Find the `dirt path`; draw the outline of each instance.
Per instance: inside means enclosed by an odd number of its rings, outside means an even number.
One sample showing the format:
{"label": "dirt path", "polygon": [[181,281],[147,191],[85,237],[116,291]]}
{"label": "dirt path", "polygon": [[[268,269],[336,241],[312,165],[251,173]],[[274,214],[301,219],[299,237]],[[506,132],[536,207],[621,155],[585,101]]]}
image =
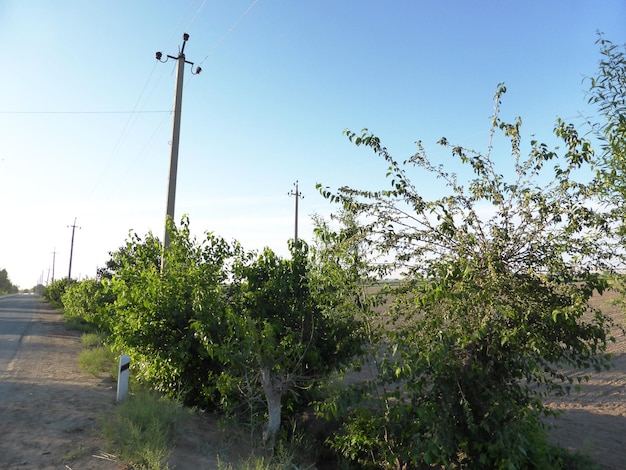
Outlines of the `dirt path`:
{"label": "dirt path", "polygon": [[66,330],[61,316],[44,303],[39,303],[39,309],[22,340],[19,350],[0,382],[0,469],[115,469],[120,467],[116,463],[92,456],[102,452],[100,444],[94,436],[93,430],[98,427],[98,420],[102,413],[113,406],[116,391],[113,383],[83,375],[77,366],[77,356],[81,349],[79,333]]}
{"label": "dirt path", "polygon": [[[0,470],[62,469],[67,470],[99,470],[126,469],[115,457],[115,449],[109,449],[97,434],[102,416],[114,409],[116,397],[116,383],[109,379],[102,379],[83,374],[76,361],[82,348],[79,332],[67,330],[60,314],[41,301],[38,310],[22,340],[18,353],[9,365],[7,373],[0,377]],[[185,434],[180,438],[169,460],[169,468],[181,470],[217,470],[217,454],[228,457],[228,450],[214,417],[196,414],[188,421]]]}
{"label": "dirt path", "polygon": [[[115,406],[115,384],[109,381],[84,375],[76,363],[81,347],[79,333],[66,330],[61,316],[42,303],[25,336],[17,355],[11,363],[8,371],[0,380],[0,470],[50,469],[103,470],[124,468],[118,463],[104,458],[115,451],[106,448],[96,435],[100,417]],[[583,386],[583,391],[551,403],[564,411],[552,436],[555,441],[572,450],[581,450],[590,455],[606,469],[626,469],[626,338],[616,330],[617,343],[611,346],[615,359],[613,369],[593,376],[589,383]],[[169,461],[171,468],[182,470],[217,469],[217,453],[227,456],[227,450],[213,418],[195,415],[189,422],[187,431],[179,441]],[[623,325],[623,316],[616,307],[609,306],[605,309]]]}

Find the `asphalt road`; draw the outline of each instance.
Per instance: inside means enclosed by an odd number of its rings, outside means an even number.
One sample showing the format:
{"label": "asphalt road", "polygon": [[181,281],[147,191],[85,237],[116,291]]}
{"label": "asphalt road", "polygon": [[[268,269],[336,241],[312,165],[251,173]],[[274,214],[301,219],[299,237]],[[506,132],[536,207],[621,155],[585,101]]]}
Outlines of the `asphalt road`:
{"label": "asphalt road", "polygon": [[0,378],[6,373],[9,365],[15,356],[24,335],[27,332],[33,318],[41,303],[40,299],[33,295],[17,295],[0,298]]}

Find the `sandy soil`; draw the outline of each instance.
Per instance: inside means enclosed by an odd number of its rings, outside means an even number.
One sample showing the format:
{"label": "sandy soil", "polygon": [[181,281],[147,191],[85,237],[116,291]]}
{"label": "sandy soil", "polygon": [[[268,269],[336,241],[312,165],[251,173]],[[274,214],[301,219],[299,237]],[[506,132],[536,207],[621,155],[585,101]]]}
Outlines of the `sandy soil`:
{"label": "sandy soil", "polygon": [[[43,303],[41,309],[32,322],[17,355],[0,381],[0,469],[73,469],[77,470],[125,468],[115,459],[115,449],[108,449],[97,437],[100,417],[115,406],[115,383],[103,378],[87,376],[81,372],[77,364],[77,356],[81,349],[79,333],[65,329],[61,316]],[[594,375],[580,392],[551,403],[564,412],[551,436],[554,440],[569,449],[582,451],[590,455],[606,469],[626,469],[626,338],[616,331],[617,342],[610,347],[615,355],[614,369]],[[217,453],[227,459],[231,448],[218,428],[214,416],[196,415],[189,420],[186,430],[169,459],[170,469],[217,469]],[[623,317],[616,307],[605,305],[606,311],[623,325]],[[606,304],[606,297],[594,300],[600,304]]]}

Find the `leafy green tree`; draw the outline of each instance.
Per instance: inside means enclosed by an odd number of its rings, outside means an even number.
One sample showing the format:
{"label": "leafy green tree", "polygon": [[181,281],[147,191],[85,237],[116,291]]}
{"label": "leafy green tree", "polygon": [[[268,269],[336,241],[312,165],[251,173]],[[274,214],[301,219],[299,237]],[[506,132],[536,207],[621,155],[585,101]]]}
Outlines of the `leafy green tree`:
{"label": "leafy green tree", "polygon": [[[554,133],[565,143],[562,155],[532,139],[528,157],[521,158],[521,119],[508,124],[500,119],[500,100],[506,89],[501,85],[497,90],[488,150],[484,153],[453,145],[444,138],[439,141],[464,167],[461,177],[432,162],[419,142],[417,153],[402,163],[393,158],[377,137],[364,130],[361,135],[346,131],[351,142],[368,147],[388,163],[389,188],[375,191],[344,187],[333,193],[319,186],[322,194],[352,214],[351,220],[359,222],[363,242],[382,273],[404,274],[386,318],[386,334],[381,340],[378,377],[367,400],[349,410],[344,429],[333,438],[333,447],[364,468],[411,468],[437,464],[449,468],[551,468],[558,465],[548,445],[542,415],[552,413],[541,401],[546,394],[566,394],[582,377],[575,371],[591,367],[598,369],[609,366],[606,351],[610,319],[588,306],[588,301],[595,291],[602,292],[606,285],[601,273],[611,269],[613,253],[605,241],[611,235],[607,215],[598,209],[591,186],[578,181],[578,171],[592,162],[593,154],[590,144],[579,136],[574,127],[558,120]],[[423,178],[442,181],[449,194],[430,200],[413,181]],[[493,157],[493,142],[500,133],[510,141],[511,158]]]}
{"label": "leafy green tree", "polygon": [[[43,298],[56,308],[62,308],[63,306],[62,298],[68,288],[68,281],[67,276],[66,278],[58,279],[49,284],[43,291]],[[71,279],[70,285],[78,281],[72,280]]]}
{"label": "leafy green tree", "polygon": [[0,272],[0,295],[11,294],[18,292],[18,287],[12,284],[9,277],[6,269],[2,269]]}
{"label": "leafy green tree", "polygon": [[[600,35],[597,42],[600,48],[601,59],[599,65],[597,75],[588,78],[589,88],[589,103],[596,105],[600,116],[599,120],[589,120],[596,136],[602,143],[602,151],[597,157],[597,182],[605,199],[613,208],[616,222],[615,224],[616,232],[620,235],[621,251],[626,244],[626,44],[620,45],[614,44]],[[613,286],[622,293],[621,303],[622,307],[626,307],[626,283],[624,278],[622,265],[622,273],[614,278]]]}
{"label": "leafy green tree", "polygon": [[[181,399],[188,404],[214,408],[219,401],[215,379],[223,371],[222,363],[213,357],[207,344],[220,344],[226,332],[223,323],[228,297],[228,264],[238,248],[211,234],[199,243],[190,233],[188,218],[183,218],[181,226],[169,225],[171,244],[165,253],[167,270],[160,272],[160,259],[162,246],[158,239],[150,234],[143,240],[135,234],[120,250],[113,254],[109,275],[104,280],[107,290],[114,298],[110,327],[116,349],[130,355],[138,380],[152,384],[157,390]],[[197,323],[203,324],[203,337],[199,336],[195,327]]]}
{"label": "leafy green tree", "polygon": [[94,279],[85,279],[85,280],[71,284],[66,290],[61,299],[63,305],[65,317],[75,317],[92,326],[99,330],[104,334],[109,332],[112,325],[111,306],[114,300],[113,295],[105,290],[105,286],[100,280]]}
{"label": "leafy green tree", "polygon": [[600,48],[601,58],[596,76],[588,78],[590,88],[588,99],[589,103],[596,105],[601,116],[599,121],[592,121],[592,126],[602,143],[602,151],[598,159],[598,172],[599,178],[606,195],[613,196],[615,205],[622,208],[626,199],[626,44],[615,45],[601,34],[597,42]]}
{"label": "leafy green tree", "polygon": [[[233,284],[236,288],[236,294],[231,302],[227,320],[229,331],[222,339],[219,355],[225,365],[221,379],[224,384],[247,384],[243,391],[248,401],[262,392],[267,408],[267,420],[264,430],[264,440],[272,445],[280,426],[284,398],[291,395],[293,406],[309,404],[298,399],[297,391],[303,392],[327,378],[329,374],[348,362],[360,350],[361,342],[358,323],[350,312],[338,307],[343,303],[327,290],[329,278],[311,273],[311,262],[306,244],[299,242],[291,246],[291,259],[283,259],[267,248],[259,255],[242,257],[233,267]],[[203,338],[205,324],[198,324],[198,332]],[[206,343],[209,350],[216,346],[211,342]]]}

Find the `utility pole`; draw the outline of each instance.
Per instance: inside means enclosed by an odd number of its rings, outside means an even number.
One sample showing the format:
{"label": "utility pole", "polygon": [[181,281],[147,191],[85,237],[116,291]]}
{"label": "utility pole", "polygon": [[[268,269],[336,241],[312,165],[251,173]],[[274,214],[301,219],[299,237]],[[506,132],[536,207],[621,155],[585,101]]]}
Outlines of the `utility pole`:
{"label": "utility pole", "polygon": [[68,279],[67,283],[69,287],[71,280],[71,275],[72,263],[73,253],[74,239],[75,229],[78,228],[82,228],[76,226],[76,217],[72,226],[68,225],[67,227],[72,229],[71,248],[70,252],[69,265]]}
{"label": "utility pole", "polygon": [[292,190],[287,194],[290,196],[295,196],[295,229],[294,242],[297,243],[298,239],[298,201],[299,199],[304,197],[300,191],[299,193],[298,186],[298,179],[294,184],[295,188],[295,190],[296,191]]}
{"label": "utility pole", "polygon": [[54,281],[55,267],[55,263],[56,251],[56,247],[52,253],[53,255],[52,273],[52,284]]}
{"label": "utility pole", "polygon": [[[193,62],[186,61],[184,51],[186,42],[189,38],[188,34],[184,32],[183,39],[183,44],[177,57],[167,55],[165,60],[161,60],[163,55],[161,52],[156,52],[156,59],[161,62],[165,62],[169,59],[177,60],[177,76],[175,88],[175,99],[172,134],[170,164],[165,227],[163,249],[163,253],[161,261],[161,270],[163,273],[165,253],[169,246],[168,220],[174,221],[175,198],[178,160],[180,130],[184,69],[185,63],[193,65]],[[200,74],[201,68],[197,67],[195,73],[192,68],[192,74]]]}

